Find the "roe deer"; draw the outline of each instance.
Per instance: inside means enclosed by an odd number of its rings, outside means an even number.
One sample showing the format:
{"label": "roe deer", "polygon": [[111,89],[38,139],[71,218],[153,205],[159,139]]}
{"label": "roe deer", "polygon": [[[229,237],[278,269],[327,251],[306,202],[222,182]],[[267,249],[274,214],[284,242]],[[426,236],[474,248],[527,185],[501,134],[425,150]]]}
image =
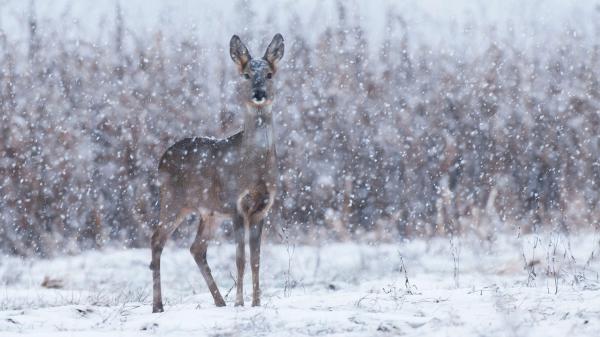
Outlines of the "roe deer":
{"label": "roe deer", "polygon": [[215,215],[232,216],[236,243],[237,289],[235,306],[244,305],[243,292],[243,282],[245,259],[245,228],[249,228],[249,240],[253,290],[252,306],[260,306],[259,269],[261,236],[264,218],[273,204],[276,187],[277,173],[271,108],[274,98],[274,86],[272,78],[276,71],[279,60],[283,57],[284,49],[283,36],[276,34],[262,58],[253,58],[238,36],[234,35],[230,42],[230,56],[237,66],[243,82],[239,92],[247,107],[242,130],[224,139],[196,138],[187,138],[178,142],[167,150],[160,159],[159,168],[160,196],[160,220],[151,238],[152,258],[150,268],[153,273],[153,312],[163,312],[160,275],[160,257],[167,239],[184,219],[191,213],[196,213],[200,220],[195,240],[190,250],[207,284],[216,306],[226,306],[214,280],[206,259],[208,242],[215,227]]}

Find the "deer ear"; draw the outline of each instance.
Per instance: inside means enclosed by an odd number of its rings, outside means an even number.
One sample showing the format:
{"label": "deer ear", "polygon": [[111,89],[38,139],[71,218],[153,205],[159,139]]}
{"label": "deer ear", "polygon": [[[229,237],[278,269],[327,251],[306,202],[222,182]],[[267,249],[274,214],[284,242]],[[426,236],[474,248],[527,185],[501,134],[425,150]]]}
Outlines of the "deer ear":
{"label": "deer ear", "polygon": [[278,33],[273,38],[267,49],[263,58],[271,64],[274,69],[278,62],[283,56],[284,54],[284,41],[282,35]]}
{"label": "deer ear", "polygon": [[233,35],[230,42],[230,55],[233,61],[237,64],[240,71],[241,72],[244,68],[251,58],[250,54],[248,50],[241,40],[237,35]]}

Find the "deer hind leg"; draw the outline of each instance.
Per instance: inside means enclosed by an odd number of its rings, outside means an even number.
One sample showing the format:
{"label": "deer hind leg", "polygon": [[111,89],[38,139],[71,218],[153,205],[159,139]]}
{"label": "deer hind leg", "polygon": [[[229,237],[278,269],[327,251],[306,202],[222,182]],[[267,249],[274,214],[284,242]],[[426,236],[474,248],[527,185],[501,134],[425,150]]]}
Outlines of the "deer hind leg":
{"label": "deer hind leg", "polygon": [[234,219],[234,228],[235,238],[237,246],[236,255],[237,279],[236,284],[237,288],[235,306],[244,306],[243,289],[243,283],[245,263],[245,232],[244,219],[238,213]]}
{"label": "deer hind leg", "polygon": [[153,312],[164,312],[163,308],[161,288],[160,263],[162,251],[168,238],[189,213],[184,208],[176,211],[168,211],[165,209],[161,208],[160,215],[160,221],[151,238],[151,242],[152,258],[150,268],[153,274]]}
{"label": "deer hind leg", "polygon": [[253,289],[253,295],[252,306],[260,306],[260,294],[259,277],[260,255],[260,251],[261,239],[263,224],[263,220],[258,220],[255,224],[251,226],[250,231],[249,240],[251,260],[252,279]]}
{"label": "deer hind leg", "polygon": [[207,256],[208,241],[210,240],[212,235],[211,230],[214,226],[214,217],[211,215],[201,215],[200,217],[197,234],[195,240],[190,248],[190,251],[200,270],[202,275],[206,282],[210,292],[212,295],[216,306],[221,307],[226,305],[224,300],[213,278],[210,267],[208,265],[206,256]]}

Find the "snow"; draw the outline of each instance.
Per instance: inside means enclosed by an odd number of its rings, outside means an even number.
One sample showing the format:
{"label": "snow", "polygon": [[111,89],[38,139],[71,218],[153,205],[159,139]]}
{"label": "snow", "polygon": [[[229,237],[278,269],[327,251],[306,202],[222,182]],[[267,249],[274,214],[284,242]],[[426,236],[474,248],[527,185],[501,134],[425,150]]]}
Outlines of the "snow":
{"label": "snow", "polygon": [[[0,297],[0,336],[397,336],[599,336],[600,327],[600,188],[600,95],[599,0],[468,0],[372,1],[273,0],[199,1],[120,0],[0,0],[0,169],[3,173],[0,191]],[[273,109],[281,188],[268,225],[280,224],[286,239],[265,235],[262,256],[262,307],[233,308],[235,255],[229,221],[209,249],[209,262],[229,306],[217,309],[187,248],[196,228],[184,225],[175,232],[163,256],[162,270],[165,313],[151,314],[150,236],[158,218],[157,162],[166,149],[184,137],[221,137],[238,129],[244,105],[236,87],[240,77],[230,59],[228,43],[232,34],[239,34],[255,56],[262,54],[269,39],[278,31],[285,37],[286,51],[276,78],[277,96]],[[246,268],[246,303],[250,303],[250,268]]]}
{"label": "snow", "polygon": [[[220,42],[220,36],[251,32],[256,24],[266,31],[280,30],[287,35],[292,31],[285,25],[292,12],[303,25],[312,27],[303,33],[312,38],[336,18],[339,1],[305,0],[220,1],[200,0],[183,0],[166,2],[159,0],[96,1],[88,0],[64,0],[34,1],[35,14],[42,20],[64,21],[65,26],[72,23],[79,29],[66,31],[70,36],[83,37],[95,37],[107,32],[101,29],[113,24],[117,3],[130,28],[137,32],[151,32],[159,26],[182,32],[192,32],[206,42]],[[348,3],[350,14],[366,25],[370,33],[370,40],[380,41],[388,28],[384,26],[385,18],[391,7],[402,13],[411,34],[436,45],[446,42],[454,42],[463,38],[472,39],[479,34],[480,29],[497,25],[496,30],[518,33],[511,38],[531,42],[533,36],[543,31],[549,33],[567,26],[580,27],[584,24],[589,28],[593,26],[591,21],[580,19],[598,10],[596,0],[548,0],[542,1],[496,0],[430,0],[408,1],[373,0]],[[0,3],[0,28],[14,34],[26,34],[30,2],[18,0],[5,0]]]}
{"label": "snow", "polygon": [[[187,249],[170,246],[164,251],[162,267],[165,313],[151,314],[151,275],[148,267],[149,249],[89,251],[77,256],[69,256],[47,260],[4,257],[0,266],[0,336],[191,336],[442,336],[596,336],[600,328],[600,265],[596,259],[600,246],[599,235],[564,235],[550,233],[524,236],[502,236],[474,244],[472,238],[416,240],[395,244],[338,243],[313,246],[286,244],[264,244],[261,275],[263,295],[263,307],[233,307],[235,250],[231,244],[211,245],[208,259],[228,306],[216,308]],[[57,281],[62,288],[50,289],[40,286],[45,278]],[[247,272],[245,283],[246,303],[249,303],[250,277]]]}

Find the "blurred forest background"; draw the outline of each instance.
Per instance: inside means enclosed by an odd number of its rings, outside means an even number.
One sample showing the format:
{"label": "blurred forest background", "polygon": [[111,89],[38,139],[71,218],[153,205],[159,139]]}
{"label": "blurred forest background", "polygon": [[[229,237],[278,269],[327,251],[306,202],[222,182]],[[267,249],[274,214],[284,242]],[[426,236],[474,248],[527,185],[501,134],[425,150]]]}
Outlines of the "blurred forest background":
{"label": "blurred forest background", "polygon": [[[70,33],[78,28],[67,12],[60,20],[40,20],[33,5],[23,17],[24,35],[0,29],[0,250],[10,254],[48,256],[56,251],[67,252],[110,245],[145,247],[157,216],[157,160],[165,149],[180,138],[203,135],[220,136],[241,125],[241,106],[235,95],[236,70],[227,53],[230,35],[237,32],[259,57],[275,32],[266,22],[276,17],[287,48],[276,81],[279,94],[274,106],[281,185],[270,234],[277,241],[281,228],[295,241],[350,240],[387,241],[414,237],[473,233],[485,240],[500,232],[529,232],[545,228],[567,231],[597,229],[600,216],[600,25],[598,10],[589,11],[569,24],[555,23],[550,30],[542,25],[524,35],[507,23],[467,19],[435,39],[411,33],[408,14],[391,5],[384,9],[383,34],[375,40],[368,31],[372,22],[361,19],[360,11],[345,2],[332,2],[332,17],[311,12],[315,25],[307,25],[296,11],[282,16],[266,9],[265,22],[252,18],[258,7],[239,0],[232,15],[244,28],[214,38],[219,42],[206,42],[195,33],[203,24],[184,32],[162,24],[144,31],[133,29],[120,7],[111,2],[113,17],[101,26],[101,35],[82,38]],[[175,237],[186,242],[195,230],[183,225]],[[227,225],[217,239],[227,238]]]}

